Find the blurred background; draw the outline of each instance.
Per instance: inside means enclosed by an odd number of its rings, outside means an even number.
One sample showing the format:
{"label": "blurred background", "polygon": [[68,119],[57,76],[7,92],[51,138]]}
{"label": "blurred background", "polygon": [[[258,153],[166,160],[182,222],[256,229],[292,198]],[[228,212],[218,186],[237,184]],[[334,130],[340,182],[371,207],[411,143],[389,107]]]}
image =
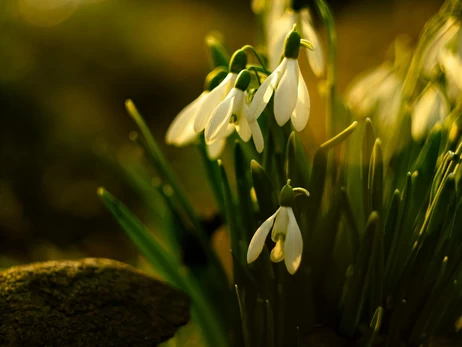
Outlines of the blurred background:
{"label": "blurred background", "polygon": [[[255,43],[255,28],[249,0],[168,0],[0,0],[0,267],[26,262],[95,256],[112,258],[134,264],[138,254],[114,220],[104,209],[96,194],[97,187],[103,185],[125,202],[141,217],[145,212],[139,200],[119,176],[98,154],[103,147],[121,160],[137,154],[127,137],[135,127],[123,108],[125,99],[132,98],[146,119],[201,215],[210,216],[215,208],[209,188],[204,179],[199,155],[194,148],[177,149],[163,144],[164,135],[169,124],[181,109],[199,95],[209,68],[204,43],[205,36],[213,30],[221,31],[231,52],[245,44]],[[414,43],[423,25],[441,5],[442,1],[374,1],[330,0],[337,22],[339,46],[339,86],[342,91],[357,73],[381,63],[387,56],[388,48],[398,34],[406,33]],[[312,98],[312,114],[309,124],[315,137],[322,112],[317,91],[318,81],[307,73],[308,85]]]}

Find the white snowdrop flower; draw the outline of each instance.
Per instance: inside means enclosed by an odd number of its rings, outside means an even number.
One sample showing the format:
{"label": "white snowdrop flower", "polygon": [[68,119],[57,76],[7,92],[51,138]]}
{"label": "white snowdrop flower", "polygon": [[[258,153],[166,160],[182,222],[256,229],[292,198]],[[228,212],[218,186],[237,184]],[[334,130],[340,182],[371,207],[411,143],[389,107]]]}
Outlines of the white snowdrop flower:
{"label": "white snowdrop flower", "polygon": [[215,88],[219,83],[227,74],[223,69],[217,68],[208,74],[204,86],[204,91],[192,102],[183,109],[175,118],[169,127],[166,133],[166,138],[165,140],[167,144],[177,146],[179,147],[187,145],[195,141],[198,137],[198,133],[194,131],[194,123],[197,117],[200,108],[204,100],[213,88]]}
{"label": "white snowdrop flower", "polygon": [[299,67],[298,60],[301,39],[299,34],[293,30],[286,36],[284,51],[284,57],[281,63],[273,72],[262,84],[257,91],[249,107],[248,120],[253,121],[257,119],[261,114],[270,100],[274,91],[274,114],[278,125],[283,126],[290,118],[296,131],[300,131],[304,129],[307,123],[310,112],[310,101],[309,92]]}
{"label": "white snowdrop flower", "polygon": [[450,42],[456,38],[457,34],[461,35],[460,34],[461,29],[460,22],[457,18],[453,17],[449,17],[447,21],[442,25],[436,33],[432,41],[428,45],[423,54],[424,57],[423,62],[423,71],[428,74],[433,74],[435,67],[439,64],[439,60],[440,54],[447,46]]}
{"label": "white snowdrop flower", "polygon": [[449,112],[449,106],[445,96],[439,87],[431,83],[423,92],[415,104],[411,114],[412,120],[412,126],[411,130],[413,139],[416,141],[422,140],[433,127],[437,123],[443,121]]}
{"label": "white snowdrop flower", "polygon": [[375,113],[377,121],[376,123],[383,129],[396,124],[402,99],[401,90],[403,85],[403,81],[391,64],[387,62],[360,77],[351,84],[346,93],[346,103],[359,118],[371,117]]}
{"label": "white snowdrop flower", "polygon": [[455,52],[448,50],[441,51],[440,58],[439,58],[446,77],[447,83],[447,92],[448,96],[452,101],[456,102],[460,96],[462,92],[462,57]]}
{"label": "white snowdrop flower", "polygon": [[284,14],[275,20],[273,26],[269,29],[268,42],[269,67],[273,70],[277,67],[284,47],[284,41],[287,33],[296,23],[302,37],[312,42],[315,48],[313,51],[309,50],[306,51],[308,61],[315,76],[320,77],[324,74],[325,68],[324,56],[322,48],[321,41],[317,32],[313,25],[312,19],[309,11],[306,7],[296,11],[290,9],[286,10]]}
{"label": "white snowdrop flower", "polygon": [[246,91],[250,83],[251,77],[249,71],[244,69],[239,73],[234,86],[226,97],[215,109],[205,129],[205,139],[207,144],[211,144],[218,140],[222,139],[229,135],[232,131],[235,128],[241,138],[244,142],[248,142],[253,135],[254,141],[257,149],[260,153],[263,149],[263,139],[260,128],[256,120],[252,120],[248,123],[247,116],[247,102],[246,104],[247,95]]}
{"label": "white snowdrop flower", "polygon": [[246,68],[247,60],[247,55],[243,50],[239,50],[234,53],[230,61],[229,73],[221,83],[206,96],[199,107],[197,116],[194,123],[194,130],[197,132],[204,130],[212,115],[217,106],[221,103],[228,94],[232,88],[240,71]]}
{"label": "white snowdrop flower", "polygon": [[249,264],[253,262],[258,258],[262,251],[267,237],[270,231],[272,231],[271,236],[272,241],[276,243],[270,255],[271,261],[276,262],[284,261],[287,269],[290,274],[294,274],[300,266],[303,249],[303,242],[300,230],[293,211],[294,193],[309,194],[304,188],[291,188],[289,179],[287,183],[282,189],[280,195],[280,208],[259,227],[250,242],[247,254],[247,261]]}

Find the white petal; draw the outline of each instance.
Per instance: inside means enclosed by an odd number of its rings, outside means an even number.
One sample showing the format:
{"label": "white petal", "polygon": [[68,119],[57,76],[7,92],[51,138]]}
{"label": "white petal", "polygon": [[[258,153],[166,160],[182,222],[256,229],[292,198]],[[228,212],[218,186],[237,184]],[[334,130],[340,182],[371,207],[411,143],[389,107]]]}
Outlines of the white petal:
{"label": "white petal", "polygon": [[284,59],[276,70],[269,76],[266,79],[258,89],[254,96],[249,108],[247,115],[249,121],[258,119],[261,114],[270,100],[273,94],[274,90],[277,86],[287,65],[287,59]]}
{"label": "white petal", "polygon": [[431,86],[426,89],[421,97],[417,100],[412,113],[412,137],[417,141],[421,140],[436,123],[443,120],[447,115],[449,111],[446,101],[440,90],[437,87]]}
{"label": "white petal", "polygon": [[262,153],[262,152],[264,148],[264,141],[262,133],[259,125],[257,121],[253,121],[249,123],[249,124],[251,131],[251,132],[256,149],[258,153]]}
{"label": "white petal", "polygon": [[233,89],[228,95],[217,107],[214,111],[208,123],[205,128],[205,139],[208,144],[213,142],[225,136],[232,115],[232,111],[234,107],[236,97],[236,93],[237,89]]}
{"label": "white petal", "polygon": [[434,34],[432,42],[428,45],[423,54],[423,69],[426,73],[431,74],[434,68],[438,63],[438,57],[440,53],[457,33],[459,29],[459,25],[455,17],[449,17],[447,21],[442,25],[438,31]]}
{"label": "white petal", "polygon": [[297,60],[288,58],[287,61],[287,66],[279,84],[275,92],[274,103],[274,112],[277,124],[282,127],[290,118],[295,108],[298,97],[298,90],[299,68]]}
{"label": "white petal", "polygon": [[265,244],[265,241],[274,223],[274,220],[278,214],[280,210],[279,208],[275,213],[266,220],[257,230],[252,238],[251,242],[250,242],[247,254],[247,263],[251,263],[256,260],[262,251]]}
{"label": "white petal", "polygon": [[288,207],[282,206],[279,209],[279,213],[275,221],[271,236],[273,242],[277,242],[279,236],[281,235],[285,237],[289,220],[288,211]]}
{"label": "white petal", "polygon": [[223,151],[227,141],[226,137],[223,138],[218,140],[210,144],[208,144],[206,148],[208,157],[210,160],[214,160],[219,159]]}
{"label": "white petal", "polygon": [[217,106],[222,102],[234,84],[237,75],[233,73],[229,73],[221,83],[215,88],[211,91],[203,101],[201,106],[198,111],[196,119],[194,123],[194,129],[196,132],[200,132],[204,130],[212,115]]}
{"label": "white petal", "polygon": [[305,127],[307,123],[310,113],[310,98],[308,90],[305,82],[300,70],[299,70],[298,93],[298,99],[293,113],[291,116],[291,120],[294,127],[296,131],[302,131]]}
{"label": "white petal", "polygon": [[289,208],[288,214],[289,218],[289,221],[287,229],[287,235],[285,239],[284,247],[285,263],[287,269],[290,274],[294,274],[300,266],[303,249],[303,242],[300,230],[294,215],[292,208]]}
{"label": "white petal", "polygon": [[245,115],[242,113],[238,118],[238,122],[236,125],[236,130],[241,138],[244,142],[248,142],[250,140],[252,133],[251,134],[251,129]]}
{"label": "white petal", "polygon": [[182,146],[187,144],[194,140],[197,136],[197,134],[194,130],[194,122],[197,115],[197,112],[202,102],[208,94],[208,91],[204,91],[192,102],[188,105],[178,114],[169,127],[166,133],[166,143],[171,145]]}
{"label": "white petal", "polygon": [[305,49],[310,66],[314,73],[317,77],[321,77],[324,73],[325,67],[324,57],[320,39],[316,31],[312,25],[312,23],[308,9],[301,9],[300,16],[301,14],[301,21],[303,38],[308,40],[314,44],[315,48],[314,52],[308,49]]}
{"label": "white petal", "polygon": [[348,91],[346,93],[346,100],[349,106],[360,116],[367,116],[372,111],[376,104],[379,96],[376,92],[380,87],[385,78],[392,72],[391,64],[385,63],[365,74],[363,74],[358,78],[354,80],[352,84],[348,87]]}
{"label": "white petal", "polygon": [[284,241],[282,238],[277,241],[275,246],[272,250],[270,254],[270,260],[273,262],[277,263],[283,260],[284,260]]}

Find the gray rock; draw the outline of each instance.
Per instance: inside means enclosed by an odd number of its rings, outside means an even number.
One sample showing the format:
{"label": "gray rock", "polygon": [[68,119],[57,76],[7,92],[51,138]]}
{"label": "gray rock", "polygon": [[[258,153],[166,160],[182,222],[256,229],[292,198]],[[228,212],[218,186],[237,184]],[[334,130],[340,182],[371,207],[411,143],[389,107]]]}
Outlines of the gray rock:
{"label": "gray rock", "polygon": [[77,261],[54,261],[14,267],[0,273],[0,346],[125,346],[155,346],[173,336],[177,328],[189,321],[189,300],[186,295],[151,277],[125,264],[107,259],[90,258]]}

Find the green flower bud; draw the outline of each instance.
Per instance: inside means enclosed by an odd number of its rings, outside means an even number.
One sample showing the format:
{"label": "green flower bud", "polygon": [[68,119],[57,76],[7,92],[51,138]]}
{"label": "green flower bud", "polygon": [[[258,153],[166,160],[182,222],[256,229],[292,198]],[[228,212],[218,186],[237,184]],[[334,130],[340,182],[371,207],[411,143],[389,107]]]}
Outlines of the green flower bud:
{"label": "green flower bud", "polygon": [[247,54],[242,50],[237,50],[233,55],[231,58],[229,67],[229,71],[232,73],[238,73],[244,69],[246,68],[247,60]]}
{"label": "green flower bud", "polygon": [[290,180],[291,179],[287,180],[287,184],[281,189],[279,200],[280,204],[280,206],[287,207],[293,207],[294,197],[293,189],[290,185]]}
{"label": "green flower bud", "polygon": [[204,85],[204,90],[206,91],[210,91],[220,84],[222,80],[226,77],[227,73],[226,69],[222,67],[217,67],[208,74],[205,80]]}
{"label": "green flower bud", "polygon": [[241,90],[241,91],[245,91],[249,85],[251,80],[251,76],[248,70],[244,69],[239,74],[236,80],[234,87]]}
{"label": "green flower bud", "polygon": [[299,34],[294,30],[293,30],[286,36],[284,48],[284,57],[288,58],[297,59],[299,55],[300,46],[301,38]]}

